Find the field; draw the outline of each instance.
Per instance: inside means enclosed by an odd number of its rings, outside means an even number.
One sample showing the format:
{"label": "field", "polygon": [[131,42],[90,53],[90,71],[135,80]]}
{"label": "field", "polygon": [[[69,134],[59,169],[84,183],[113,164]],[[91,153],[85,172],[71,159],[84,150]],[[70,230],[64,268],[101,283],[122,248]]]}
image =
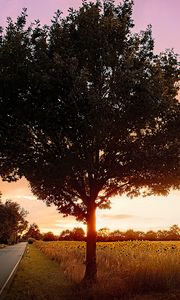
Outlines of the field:
{"label": "field", "polygon": [[[137,241],[133,242],[125,242],[97,243],[98,283],[88,292],[89,298],[84,296],[80,299],[97,299],[101,296],[101,299],[132,299],[156,299],[180,299],[180,242],[142,242]],[[59,263],[64,273],[72,283],[78,284],[82,280],[85,268],[85,242],[44,242],[40,241],[35,243],[39,249],[53,260]]]}

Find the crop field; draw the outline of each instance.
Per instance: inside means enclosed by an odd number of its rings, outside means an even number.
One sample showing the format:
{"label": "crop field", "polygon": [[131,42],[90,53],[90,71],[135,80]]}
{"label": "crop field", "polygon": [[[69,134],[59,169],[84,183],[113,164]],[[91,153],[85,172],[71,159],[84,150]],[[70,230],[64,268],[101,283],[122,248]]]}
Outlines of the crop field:
{"label": "crop field", "polygon": [[[92,293],[98,297],[97,295],[106,296],[110,299],[120,299],[126,296],[159,293],[172,293],[176,297],[172,299],[180,299],[180,242],[150,242],[146,241],[142,242],[138,241],[130,242],[115,242],[97,243],[98,282],[93,288]],[[72,242],[68,241],[58,242],[45,242],[39,241],[35,244],[41,251],[60,264],[66,276],[74,283],[78,283],[82,280],[85,268],[85,252],[86,246],[84,242]]]}

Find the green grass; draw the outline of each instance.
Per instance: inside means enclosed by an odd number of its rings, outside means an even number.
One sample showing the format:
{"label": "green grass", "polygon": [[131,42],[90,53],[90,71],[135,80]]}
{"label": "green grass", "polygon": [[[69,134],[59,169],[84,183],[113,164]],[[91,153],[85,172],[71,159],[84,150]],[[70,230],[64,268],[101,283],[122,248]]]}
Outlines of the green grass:
{"label": "green grass", "polygon": [[74,287],[71,283],[66,277],[60,267],[57,263],[51,260],[41,252],[33,245],[29,245],[25,254],[20,264],[11,286],[5,297],[6,300],[50,300],[73,299],[72,295]]}

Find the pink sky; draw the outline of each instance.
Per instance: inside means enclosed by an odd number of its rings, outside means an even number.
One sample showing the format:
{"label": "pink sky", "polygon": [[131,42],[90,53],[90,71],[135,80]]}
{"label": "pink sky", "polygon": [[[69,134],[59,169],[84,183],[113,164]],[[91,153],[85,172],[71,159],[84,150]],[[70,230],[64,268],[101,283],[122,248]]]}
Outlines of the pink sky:
{"label": "pink sky", "polygon": [[[155,40],[155,48],[157,52],[162,51],[166,48],[174,48],[177,53],[180,53],[180,40],[178,35],[180,28],[180,19],[179,15],[180,7],[180,0],[134,0],[134,8],[133,17],[135,21],[135,30],[138,31],[145,29],[148,24],[152,24],[153,28],[153,36]],[[29,21],[32,21],[39,18],[42,24],[49,23],[54,13],[58,8],[66,14],[69,7],[73,7],[78,8],[81,3],[80,0],[15,0],[0,0],[1,13],[0,18],[0,25],[5,26],[6,17],[9,16],[16,18],[20,13],[22,8],[25,7],[28,9]],[[114,2],[119,3],[119,0]]]}
{"label": "pink sky", "polygon": [[[112,210],[97,212],[97,222],[98,228],[107,227],[111,229],[126,229],[130,228],[146,230],[153,229],[166,228],[173,224],[180,224],[180,191],[170,192],[169,197],[158,197],[136,198],[132,200],[125,197],[117,197],[112,200]],[[165,50],[167,48],[174,48],[175,52],[180,53],[180,40],[179,36],[180,24],[180,19],[179,15],[180,9],[180,0],[134,0],[134,9],[133,16],[135,23],[135,31],[144,30],[148,24],[152,24],[153,36],[155,40],[155,51],[158,52]],[[72,217],[64,218],[56,212],[55,207],[48,207],[41,201],[37,201],[35,197],[31,194],[28,184],[24,179],[16,183],[4,183],[0,182],[0,189],[3,194],[3,199],[11,199],[19,203],[29,211],[28,219],[30,223],[35,222],[39,225],[42,231],[46,231],[51,230],[58,234],[61,230],[83,225],[80,223],[76,223]],[[72,7],[78,8],[81,2],[80,0],[0,0],[1,13],[0,18],[0,25],[5,26],[6,17],[10,16],[14,19],[19,15],[23,7],[27,7],[29,16],[29,22],[39,18],[42,24],[49,24],[55,11],[59,8],[66,14],[68,7]]]}

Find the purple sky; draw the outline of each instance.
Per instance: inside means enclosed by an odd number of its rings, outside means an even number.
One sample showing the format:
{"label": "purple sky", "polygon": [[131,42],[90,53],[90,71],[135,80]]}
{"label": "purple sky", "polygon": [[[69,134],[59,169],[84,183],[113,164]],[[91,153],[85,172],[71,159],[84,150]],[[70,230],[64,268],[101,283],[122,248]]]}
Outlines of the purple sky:
{"label": "purple sky", "polygon": [[[152,24],[153,28],[153,36],[155,40],[155,50],[158,52],[165,50],[167,48],[174,48],[175,52],[180,53],[180,40],[179,36],[180,24],[180,19],[179,15],[180,7],[180,0],[134,0],[134,8],[133,17],[135,21],[135,29],[138,33],[141,30],[145,29],[148,24]],[[58,8],[66,14],[69,7],[73,7],[78,8],[82,0],[0,0],[1,13],[0,18],[0,25],[5,27],[5,21],[7,16],[12,16],[10,17],[16,18],[18,14],[20,14],[22,8],[27,6],[28,10],[29,18],[28,18],[30,22],[36,19],[40,19],[41,23],[44,24],[50,23],[50,19],[51,20],[54,13]],[[116,1],[117,3],[120,1]]]}

